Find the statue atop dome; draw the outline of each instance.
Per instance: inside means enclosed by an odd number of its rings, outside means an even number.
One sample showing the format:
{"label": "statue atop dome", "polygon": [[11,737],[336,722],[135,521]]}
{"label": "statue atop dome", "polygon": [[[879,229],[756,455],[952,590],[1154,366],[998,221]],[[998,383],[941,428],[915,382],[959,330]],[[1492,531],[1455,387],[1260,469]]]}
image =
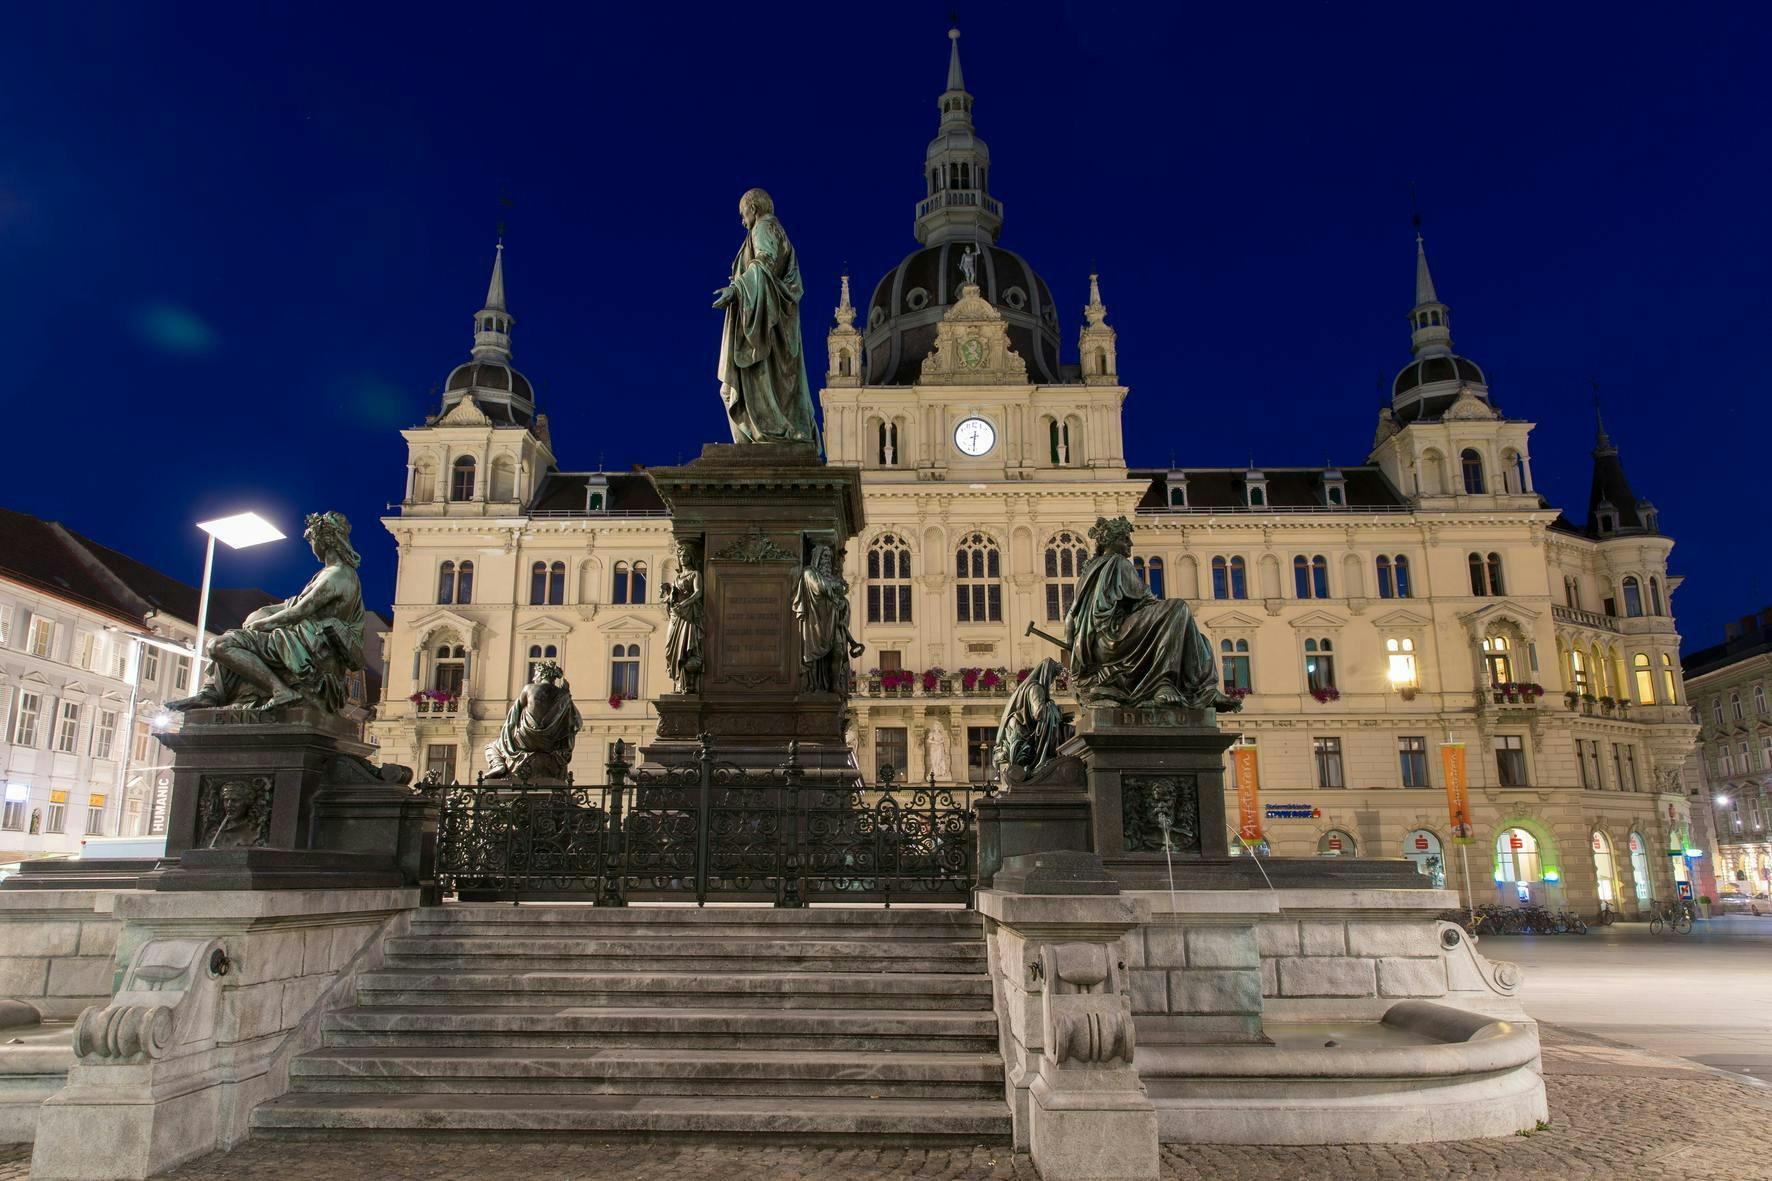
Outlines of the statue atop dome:
{"label": "statue atop dome", "polygon": [[726,310],[718,372],[733,442],[820,442],[805,368],[798,310],[804,291],[797,257],[765,191],[754,187],[740,198],[739,212],[748,234],[733,263],[730,284],[716,291],[713,306]]}

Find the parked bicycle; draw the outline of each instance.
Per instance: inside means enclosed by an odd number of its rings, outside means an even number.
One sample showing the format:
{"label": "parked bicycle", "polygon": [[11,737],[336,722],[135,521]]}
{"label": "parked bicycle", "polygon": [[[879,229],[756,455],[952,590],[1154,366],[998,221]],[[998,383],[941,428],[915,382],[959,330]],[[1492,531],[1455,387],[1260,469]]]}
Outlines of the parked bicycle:
{"label": "parked bicycle", "polygon": [[1670,902],[1651,901],[1650,931],[1654,934],[1660,934],[1669,929],[1678,934],[1689,934],[1692,930],[1694,918],[1694,904],[1686,900],[1677,900]]}
{"label": "parked bicycle", "polygon": [[1595,920],[1595,925],[1604,927],[1612,925],[1618,917],[1617,913],[1612,907],[1609,901],[1602,901],[1600,909]]}
{"label": "parked bicycle", "polygon": [[1466,910],[1445,911],[1441,915],[1442,920],[1457,923],[1468,933],[1476,936],[1491,935],[1586,934],[1590,926],[1581,915],[1565,910],[1553,912],[1539,905],[1513,906],[1491,904],[1477,907],[1474,912]]}

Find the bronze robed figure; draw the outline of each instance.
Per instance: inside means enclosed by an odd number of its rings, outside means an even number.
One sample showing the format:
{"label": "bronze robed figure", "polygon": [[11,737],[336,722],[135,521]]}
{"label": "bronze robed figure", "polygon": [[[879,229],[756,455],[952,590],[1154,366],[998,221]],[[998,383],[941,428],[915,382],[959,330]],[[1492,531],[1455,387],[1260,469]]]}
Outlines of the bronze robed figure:
{"label": "bronze robed figure", "polygon": [[696,548],[687,541],[678,544],[678,569],[675,578],[661,589],[669,617],[665,647],[666,669],[678,692],[693,693],[698,692],[703,669],[704,619],[704,593]]}
{"label": "bronze robed figure", "polygon": [[333,714],[342,713],[347,705],[350,674],[363,668],[363,608],[357,570],[361,558],[349,543],[350,526],[343,514],[328,512],[308,515],[304,535],[322,568],[296,597],[254,611],[238,629],[229,630],[209,642],[208,654],[214,662],[213,676],[194,696],[167,703],[172,710],[224,707],[269,709],[305,701]]}
{"label": "bronze robed figure", "polygon": [[792,606],[800,633],[803,688],[808,692],[832,692],[847,696],[848,690],[848,662],[866,650],[851,635],[848,583],[834,571],[833,550],[828,544],[815,546],[812,562],[803,568]]}
{"label": "bronze robed figure", "polygon": [[1216,661],[1187,604],[1181,599],[1159,599],[1149,590],[1130,560],[1132,524],[1125,517],[1099,518],[1089,533],[1097,547],[1078,579],[1074,603],[1066,618],[1066,638],[1070,653],[1070,668],[1083,703],[1126,706],[1174,705],[1231,712],[1241,709],[1241,701],[1222,693]]}
{"label": "bronze robed figure", "polygon": [[1001,714],[993,754],[993,764],[1005,783],[1009,781],[1011,768],[1019,768],[1020,778],[1026,779],[1057,756],[1058,748],[1064,737],[1064,717],[1053,697],[1055,682],[1062,673],[1062,666],[1054,659],[1044,658],[1015,689]]}
{"label": "bronze robed figure", "polygon": [[718,373],[732,437],[736,443],[793,441],[820,444],[802,348],[798,308],[805,290],[794,250],[774,210],[772,199],[761,189],[751,189],[742,196],[738,210],[748,234],[734,261],[729,285],[716,291],[713,306],[726,311]]}
{"label": "bronze robed figure", "polygon": [[582,717],[573,702],[569,685],[558,663],[545,660],[537,663],[531,682],[523,688],[513,702],[499,736],[485,748],[489,777],[563,777],[568,769],[577,733],[582,729]]}

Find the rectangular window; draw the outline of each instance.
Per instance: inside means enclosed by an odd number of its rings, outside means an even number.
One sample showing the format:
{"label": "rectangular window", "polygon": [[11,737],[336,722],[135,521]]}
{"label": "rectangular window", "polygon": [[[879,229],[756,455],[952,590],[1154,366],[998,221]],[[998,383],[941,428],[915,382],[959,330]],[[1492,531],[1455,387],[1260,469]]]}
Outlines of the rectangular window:
{"label": "rectangular window", "polygon": [[103,835],[106,798],[103,794],[94,794],[89,797],[89,803],[86,822],[86,835],[91,836]]}
{"label": "rectangular window", "polygon": [[997,734],[996,726],[968,726],[967,731],[967,746],[968,778],[970,782],[979,783],[987,782],[991,774],[991,757]]}
{"label": "rectangular window", "polygon": [[1603,782],[1599,744],[1598,740],[1591,740],[1588,745],[1593,789],[1598,790],[1603,790],[1605,786]]}
{"label": "rectangular window", "polygon": [[1404,736],[1397,739],[1402,782],[1405,788],[1427,788],[1431,786],[1429,779],[1427,745],[1424,737]]}
{"label": "rectangular window", "polygon": [[1741,766],[1743,773],[1753,770],[1751,750],[1748,742],[1744,741],[1739,744],[1739,751]]}
{"label": "rectangular window", "polygon": [[101,710],[99,714],[94,743],[94,757],[101,759],[111,759],[118,719],[117,711]]}
{"label": "rectangular window", "polygon": [[1222,653],[1221,663],[1224,689],[1227,693],[1238,689],[1248,692],[1252,691],[1251,658],[1246,645],[1240,649]]}
{"label": "rectangular window", "polygon": [[1313,740],[1317,787],[1327,789],[1337,789],[1345,787],[1340,738],[1320,737]]}
{"label": "rectangular window", "polygon": [[66,790],[52,790],[47,811],[46,832],[59,834],[65,832],[66,816]]}
{"label": "rectangular window", "polygon": [[149,723],[139,721],[135,723],[130,756],[132,762],[139,764],[144,764],[148,762],[151,745],[151,731]]}
{"label": "rectangular window", "polygon": [[1624,750],[1626,775],[1629,790],[1633,792],[1641,791],[1638,779],[1633,747],[1626,746]]}
{"label": "rectangular window", "polygon": [[81,669],[92,670],[95,666],[97,643],[96,634],[89,632],[83,632],[78,635],[76,643],[76,663]]}
{"label": "rectangular window", "polygon": [[456,767],[457,747],[452,744],[430,744],[426,749],[425,777],[439,782],[450,783],[456,782]]}
{"label": "rectangular window", "polygon": [[1612,748],[1612,754],[1614,765],[1615,780],[1620,791],[1625,790],[1627,782],[1624,771],[1622,749],[1621,744],[1613,743]]}
{"label": "rectangular window", "polygon": [[26,747],[34,747],[37,740],[37,731],[42,705],[41,694],[21,691],[13,734],[13,744]]}
{"label": "rectangular window", "polygon": [[0,604],[0,646],[5,646],[9,644],[12,630],[13,608],[10,604]]}
{"label": "rectangular window", "polygon": [[875,776],[878,781],[883,782],[889,779],[902,783],[908,776],[907,754],[908,748],[907,729],[903,727],[877,727],[874,732],[875,762]]}
{"label": "rectangular window", "polygon": [[[25,824],[25,817],[28,800],[7,798],[4,804],[4,813],[0,820],[0,827],[12,831],[23,831]],[[12,795],[12,787],[22,787],[22,785],[8,785],[8,796]]]}
{"label": "rectangular window", "polygon": [[126,679],[128,672],[128,645],[119,639],[110,645],[112,676],[118,679]]}
{"label": "rectangular window", "polygon": [[879,667],[882,672],[897,672],[902,670],[902,652],[898,650],[888,650],[882,649],[879,654]]}
{"label": "rectangular window", "polygon": [[1526,761],[1523,738],[1516,735],[1495,736],[1493,741],[1496,759],[1498,782],[1501,787],[1528,787]]}
{"label": "rectangular window", "polygon": [[191,658],[183,655],[175,655],[173,659],[173,686],[175,690],[182,692],[186,691],[188,686],[191,668]]}
{"label": "rectangular window", "polygon": [[1585,790],[1590,790],[1595,786],[1590,783],[1587,765],[1584,740],[1575,739],[1575,749],[1579,786]]}
{"label": "rectangular window", "polygon": [[60,717],[56,740],[56,750],[61,753],[73,754],[78,753],[78,737],[81,707],[77,702],[63,701],[60,707]]}
{"label": "rectangular window", "polygon": [[32,655],[43,658],[50,657],[53,642],[54,626],[52,620],[36,615],[31,621],[28,634],[27,651]]}
{"label": "rectangular window", "polygon": [[149,684],[157,681],[159,672],[159,650],[152,646],[143,644],[142,650],[140,670],[138,683]]}
{"label": "rectangular window", "polygon": [[1324,640],[1320,645],[1313,641],[1306,641],[1305,666],[1307,690],[1316,691],[1336,688],[1334,660],[1329,642]]}

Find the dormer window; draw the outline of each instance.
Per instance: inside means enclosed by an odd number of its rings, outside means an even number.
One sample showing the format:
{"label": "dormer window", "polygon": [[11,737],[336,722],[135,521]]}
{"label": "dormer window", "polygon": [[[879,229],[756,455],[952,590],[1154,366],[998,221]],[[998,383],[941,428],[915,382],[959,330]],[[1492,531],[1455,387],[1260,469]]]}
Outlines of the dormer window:
{"label": "dormer window", "polygon": [[1167,473],[1165,482],[1167,491],[1167,498],[1169,506],[1178,508],[1187,506],[1187,495],[1186,491],[1187,479],[1184,472],[1177,470],[1172,470]]}
{"label": "dormer window", "polygon": [[1344,507],[1346,503],[1345,479],[1338,469],[1329,469],[1322,474],[1325,503],[1332,507]]}

